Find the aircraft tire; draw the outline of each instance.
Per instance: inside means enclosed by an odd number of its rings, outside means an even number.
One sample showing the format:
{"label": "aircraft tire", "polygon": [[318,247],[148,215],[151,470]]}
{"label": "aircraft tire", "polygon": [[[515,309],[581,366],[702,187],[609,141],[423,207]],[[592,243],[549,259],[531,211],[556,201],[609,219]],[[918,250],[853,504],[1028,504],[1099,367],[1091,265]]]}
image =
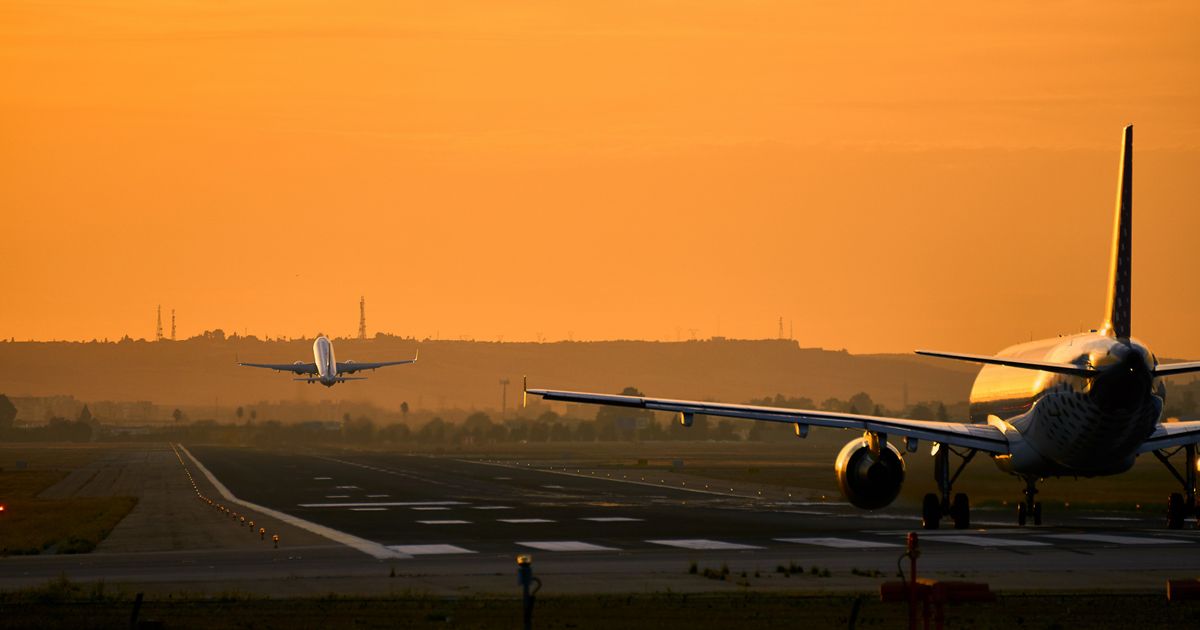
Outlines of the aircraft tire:
{"label": "aircraft tire", "polygon": [[1019,503],[1017,506],[1017,520],[1019,526],[1025,526],[1027,521],[1027,507],[1025,503]]}
{"label": "aircraft tire", "polygon": [[941,515],[941,506],[937,496],[932,493],[927,493],[924,497],[922,505],[922,528],[928,530],[935,530],[939,528],[939,523]]}
{"label": "aircraft tire", "polygon": [[968,496],[964,493],[957,493],[954,497],[951,508],[951,515],[953,519],[955,529],[968,529],[970,526],[970,509]]}
{"label": "aircraft tire", "polygon": [[1170,529],[1181,529],[1183,524],[1185,508],[1183,498],[1180,493],[1171,493],[1168,498],[1167,513],[1167,527]]}

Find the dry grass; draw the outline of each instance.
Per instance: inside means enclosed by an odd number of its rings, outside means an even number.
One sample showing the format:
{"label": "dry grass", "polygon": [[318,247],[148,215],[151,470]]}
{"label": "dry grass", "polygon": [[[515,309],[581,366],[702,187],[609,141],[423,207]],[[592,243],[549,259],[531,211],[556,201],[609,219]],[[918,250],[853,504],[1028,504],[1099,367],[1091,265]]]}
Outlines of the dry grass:
{"label": "dry grass", "polygon": [[75,497],[60,499],[38,499],[37,495],[66,476],[71,468],[87,464],[95,455],[94,451],[25,448],[18,451],[5,449],[0,459],[11,465],[17,460],[26,461],[29,469],[18,471],[6,466],[0,474],[0,501],[7,507],[1,518],[0,556],[47,553],[85,553],[91,551],[136,504],[136,499],[131,497]]}

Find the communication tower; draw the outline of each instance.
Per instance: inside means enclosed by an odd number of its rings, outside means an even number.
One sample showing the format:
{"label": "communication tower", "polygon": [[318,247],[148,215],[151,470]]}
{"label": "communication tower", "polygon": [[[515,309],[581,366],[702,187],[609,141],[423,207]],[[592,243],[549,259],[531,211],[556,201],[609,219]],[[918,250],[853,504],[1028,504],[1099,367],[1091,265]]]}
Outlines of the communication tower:
{"label": "communication tower", "polygon": [[365,297],[360,295],[360,318],[358,334],[358,339],[363,340],[367,339],[365,312]]}
{"label": "communication tower", "polygon": [[161,304],[157,308],[157,319],[155,337],[156,341],[160,341],[163,340],[163,330],[161,312]]}
{"label": "communication tower", "polygon": [[172,308],[171,313],[171,327],[170,338],[172,341],[176,340],[176,323],[175,310],[176,309]]}

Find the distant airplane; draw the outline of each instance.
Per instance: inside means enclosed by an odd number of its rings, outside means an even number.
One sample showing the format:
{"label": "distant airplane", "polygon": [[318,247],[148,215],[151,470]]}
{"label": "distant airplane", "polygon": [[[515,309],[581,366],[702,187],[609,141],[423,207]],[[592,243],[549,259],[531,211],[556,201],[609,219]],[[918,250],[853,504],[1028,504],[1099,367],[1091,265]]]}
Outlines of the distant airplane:
{"label": "distant airplane", "polygon": [[[1024,501],[1017,506],[1017,522],[1042,524],[1041,504],[1035,500],[1037,482],[1045,477],[1115,475],[1129,470],[1139,454],[1153,453],[1182,485],[1182,491],[1170,494],[1167,506],[1167,526],[1180,529],[1186,517],[1196,515],[1197,445],[1200,440],[1200,421],[1161,422],[1166,390],[1162,378],[1200,370],[1200,362],[1160,364],[1145,344],[1131,337],[1132,126],[1124,128],[1107,305],[1104,323],[1099,330],[1011,346],[994,357],[918,350],[918,354],[984,364],[970,392],[969,423],[948,423],[820,411],[525,388],[526,392],[551,400],[676,412],[682,425],[691,427],[695,414],[794,424],[796,435],[806,437],[810,425],[865,431],[864,436],[847,443],[834,462],[841,491],[850,503],[866,510],[890,505],[898,495],[906,473],[902,453],[888,441],[889,436],[902,437],[907,453],[916,453],[919,440],[931,440],[938,494],[925,494],[922,508],[923,527],[936,530],[943,515],[951,517],[957,529],[969,527],[969,500],[965,493],[952,494],[952,484],[979,451],[988,454],[1000,469],[1025,481]],[[1169,459],[1182,452],[1183,464],[1178,470]],[[956,469],[951,468],[951,454],[959,459]]]}
{"label": "distant airplane", "polygon": [[271,369],[305,375],[305,378],[298,378],[294,380],[321,384],[331,388],[335,384],[351,380],[366,380],[366,377],[358,377],[342,376],[365,370],[373,370],[383,367],[415,363],[419,356],[419,349],[413,359],[407,360],[383,362],[357,362],[353,361],[337,362],[330,340],[321,334],[315,341],[313,345],[314,362],[310,363],[299,361],[289,364],[265,364],[240,362],[241,366]]}

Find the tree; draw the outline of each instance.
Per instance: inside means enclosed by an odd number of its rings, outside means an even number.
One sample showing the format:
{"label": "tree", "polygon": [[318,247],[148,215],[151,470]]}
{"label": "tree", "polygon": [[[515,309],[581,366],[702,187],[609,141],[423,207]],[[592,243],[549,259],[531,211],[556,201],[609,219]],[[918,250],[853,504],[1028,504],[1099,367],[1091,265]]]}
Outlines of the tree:
{"label": "tree", "polygon": [[937,421],[944,422],[949,422],[949,415],[946,407],[943,402],[939,402],[937,408],[935,417]]}
{"label": "tree", "polygon": [[252,423],[256,420],[257,416],[257,411],[253,409],[251,409],[250,414],[250,419]]}
{"label": "tree", "polygon": [[17,409],[15,407],[5,394],[0,394],[0,430],[10,429],[14,426],[17,413]]}
{"label": "tree", "polygon": [[87,405],[85,404],[78,415],[77,420],[84,423],[89,423],[94,419]]}
{"label": "tree", "polygon": [[239,422],[241,421],[244,415],[244,409],[242,406],[238,406],[235,412],[235,414]]}
{"label": "tree", "polygon": [[[599,425],[601,439],[630,439],[635,437],[638,428],[647,426],[655,421],[651,410],[603,406],[597,411],[596,420]],[[645,395],[634,387],[625,387],[621,395],[639,397]]]}
{"label": "tree", "polygon": [[406,422],[410,409],[409,405],[407,401],[404,401],[401,403],[400,410],[403,418]]}
{"label": "tree", "polygon": [[176,424],[180,423],[185,417],[185,415],[180,409],[176,408],[171,414],[173,419]]}

